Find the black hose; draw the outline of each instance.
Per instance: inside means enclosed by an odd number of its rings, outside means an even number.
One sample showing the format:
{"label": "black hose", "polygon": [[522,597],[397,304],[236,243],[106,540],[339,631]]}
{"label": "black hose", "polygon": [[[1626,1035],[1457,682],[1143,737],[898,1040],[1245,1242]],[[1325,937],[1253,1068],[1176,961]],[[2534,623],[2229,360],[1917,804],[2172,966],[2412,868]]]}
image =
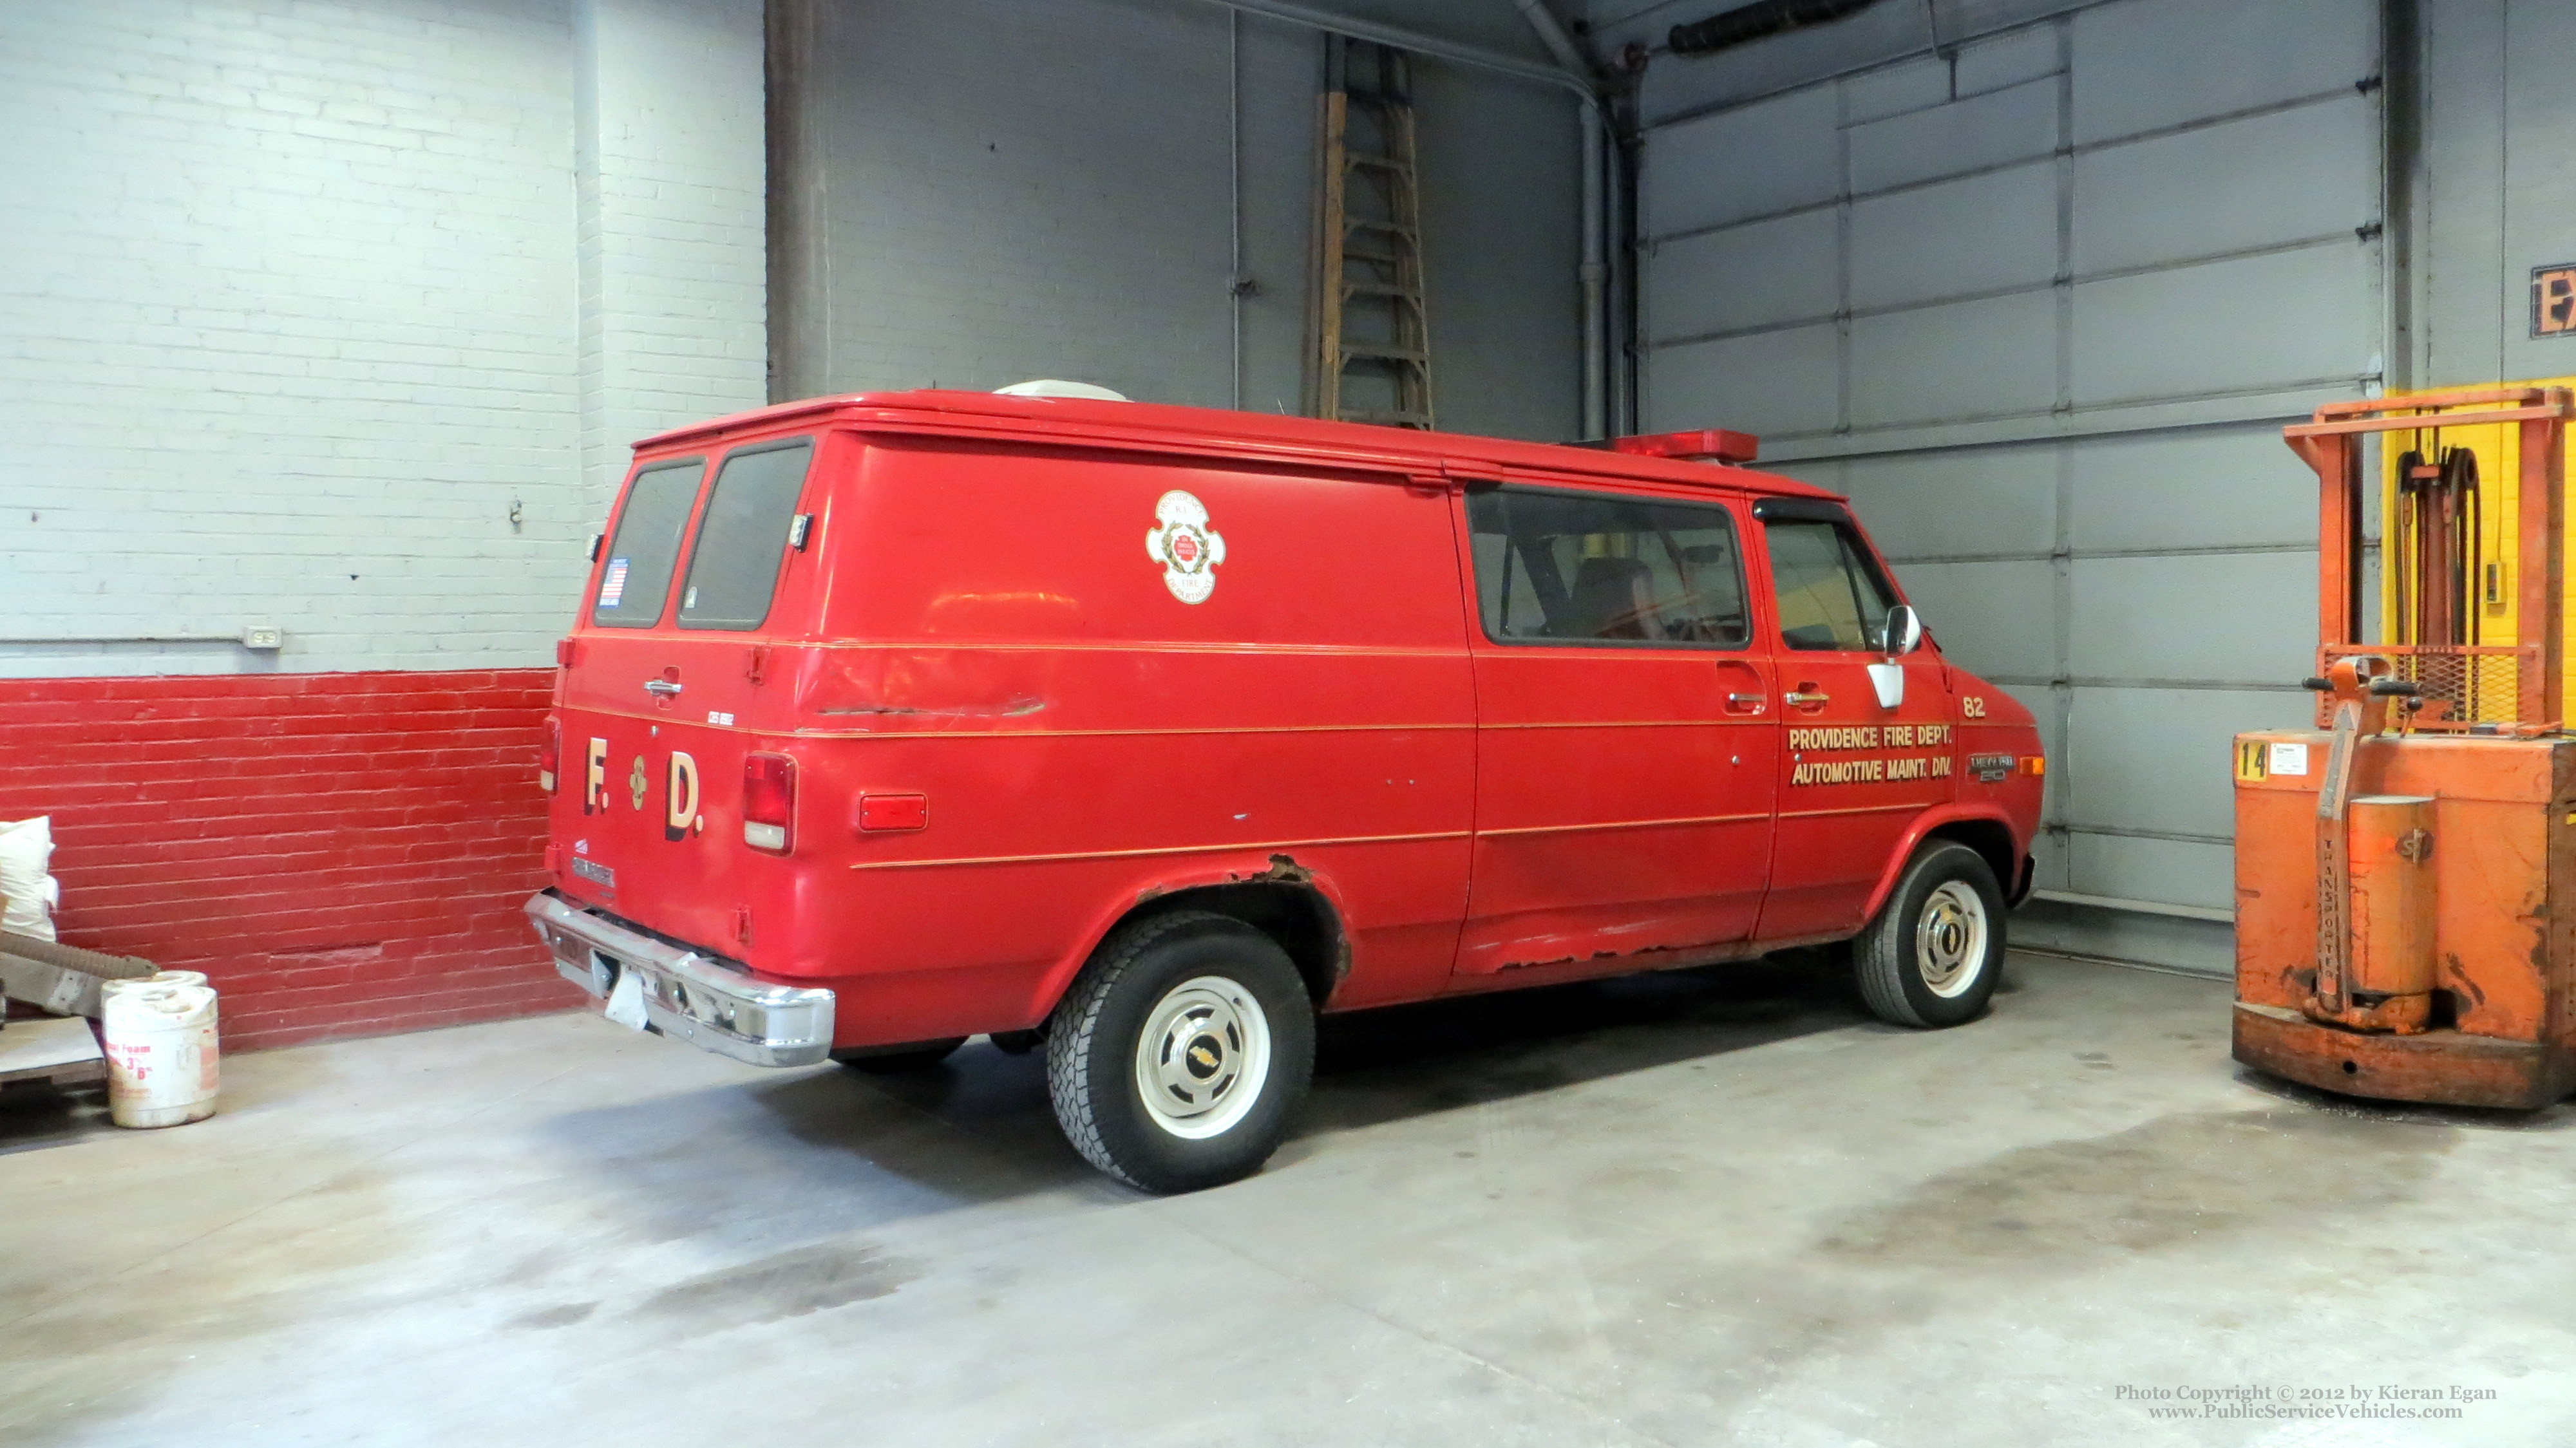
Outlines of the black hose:
{"label": "black hose", "polygon": [[2397,644],[2423,643],[2419,601],[2410,585],[2421,548],[2422,527],[2421,484],[2414,477],[2414,470],[2424,464],[2421,450],[2410,450],[2400,455],[2396,464],[2396,509],[2392,544],[2383,555],[2383,566],[2392,577],[2395,608],[2390,635]]}
{"label": "black hose", "polygon": [[1757,0],[1700,21],[1674,26],[1666,39],[1671,52],[1682,55],[1699,55],[1715,52],[1791,30],[1830,23],[1849,16],[1873,4],[1876,0]]}
{"label": "black hose", "polygon": [[2482,641],[2482,600],[2483,530],[2477,459],[2471,448],[2458,447],[2443,459],[2448,482],[2456,489],[2462,505],[2464,538],[2461,552],[2463,575],[2461,582],[2464,643],[2476,645]]}

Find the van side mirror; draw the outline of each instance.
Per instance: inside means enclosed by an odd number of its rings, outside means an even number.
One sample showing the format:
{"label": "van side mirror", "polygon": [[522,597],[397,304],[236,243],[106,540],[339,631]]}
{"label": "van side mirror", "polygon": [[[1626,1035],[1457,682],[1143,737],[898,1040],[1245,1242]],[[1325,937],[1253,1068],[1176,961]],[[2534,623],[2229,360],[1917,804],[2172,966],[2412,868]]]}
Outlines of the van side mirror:
{"label": "van side mirror", "polygon": [[1891,608],[1883,624],[1882,639],[1886,657],[1893,659],[1916,651],[1921,646],[1923,631],[1919,617],[1910,605],[1898,604]]}

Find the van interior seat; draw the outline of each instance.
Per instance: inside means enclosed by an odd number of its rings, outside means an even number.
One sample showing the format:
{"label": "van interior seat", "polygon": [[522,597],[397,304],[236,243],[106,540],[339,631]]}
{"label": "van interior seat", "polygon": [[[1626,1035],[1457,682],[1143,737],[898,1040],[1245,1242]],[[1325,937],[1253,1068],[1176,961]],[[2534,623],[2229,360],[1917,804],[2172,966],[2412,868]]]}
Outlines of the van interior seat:
{"label": "van interior seat", "polygon": [[1583,559],[1571,590],[1575,614],[1573,636],[1590,638],[1641,639],[1661,637],[1652,590],[1651,570],[1644,562],[1630,558],[1603,556]]}

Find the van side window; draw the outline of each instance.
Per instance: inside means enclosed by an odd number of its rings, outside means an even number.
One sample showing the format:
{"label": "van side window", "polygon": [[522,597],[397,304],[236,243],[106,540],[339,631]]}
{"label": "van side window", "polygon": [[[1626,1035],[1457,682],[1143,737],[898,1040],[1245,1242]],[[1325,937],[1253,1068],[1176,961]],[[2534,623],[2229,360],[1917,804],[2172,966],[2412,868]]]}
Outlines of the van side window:
{"label": "van side window", "polygon": [[654,465],[639,472],[631,482],[606,559],[592,613],[592,624],[606,627],[645,628],[658,624],[667,601],[682,532],[696,501],[704,466],[703,457]]}
{"label": "van side window", "polygon": [[1788,649],[1802,651],[1873,651],[1881,648],[1885,619],[1895,600],[1878,569],[1847,528],[1830,522],[1777,520],[1764,523],[1783,640]]}
{"label": "van side window", "polygon": [[1731,515],[1724,507],[1521,487],[1498,487],[1471,493],[1468,503],[1480,611],[1486,636],[1499,643],[1633,644],[1672,647],[1743,648],[1751,639],[1739,543]]}
{"label": "van side window", "polygon": [[814,447],[811,437],[738,449],[727,456],[717,476],[691,556],[678,619],[682,628],[745,630],[756,628],[766,619],[785,556],[789,533]]}

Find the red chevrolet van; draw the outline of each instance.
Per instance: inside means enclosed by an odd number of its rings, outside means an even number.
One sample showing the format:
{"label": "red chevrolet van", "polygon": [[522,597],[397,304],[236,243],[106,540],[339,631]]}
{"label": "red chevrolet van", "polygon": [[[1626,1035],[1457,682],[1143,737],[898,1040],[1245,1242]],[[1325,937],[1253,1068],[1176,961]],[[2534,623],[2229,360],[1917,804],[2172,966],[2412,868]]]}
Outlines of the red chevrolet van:
{"label": "red chevrolet van", "polygon": [[1742,466],[1752,440],[1724,432],[1558,446],[1087,398],[920,391],[798,401],[643,441],[566,641],[541,770],[552,800],[551,886],[526,907],[561,969],[623,1022],[755,1064],[922,1068],[985,1032],[1006,1050],[1045,1049],[1054,1108],[1074,1146],[1104,1172],[1151,1191],[1202,1188],[1258,1169],[1308,1082],[1316,1014],[1742,958],[1848,939],[1869,1008],[1905,1026],[1950,1026],[1978,1015],[1997,981],[2007,908],[2027,892],[2045,768],[2031,715],[2005,694],[1945,661],[1840,499]]}

